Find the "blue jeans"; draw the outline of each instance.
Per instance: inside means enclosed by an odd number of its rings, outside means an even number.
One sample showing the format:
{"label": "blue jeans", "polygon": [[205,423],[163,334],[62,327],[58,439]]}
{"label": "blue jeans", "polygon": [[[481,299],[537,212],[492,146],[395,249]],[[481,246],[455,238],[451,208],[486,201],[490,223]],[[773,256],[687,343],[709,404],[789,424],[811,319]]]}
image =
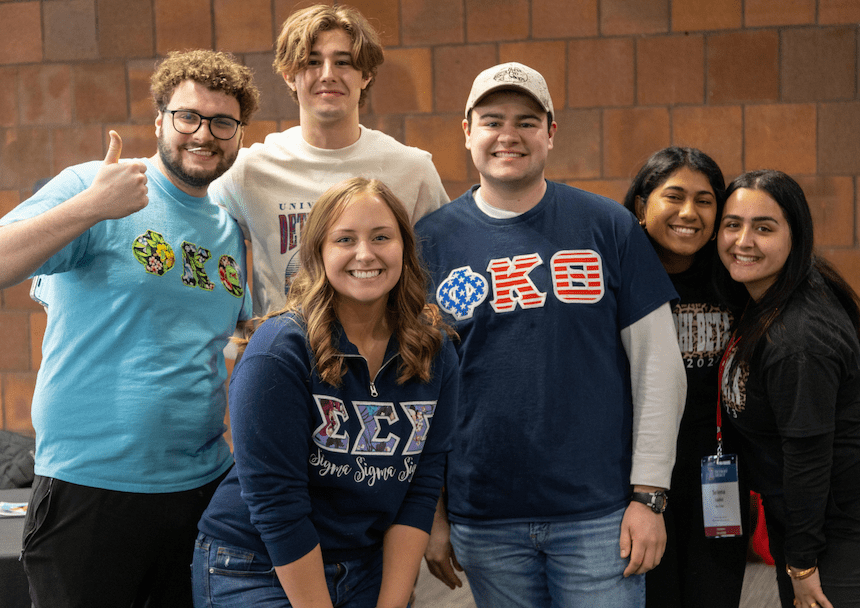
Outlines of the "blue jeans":
{"label": "blue jeans", "polygon": [[[253,551],[224,543],[200,532],[196,541],[192,566],[192,588],[195,608],[211,608],[245,606],[252,606],[256,608],[290,608],[290,604],[267,555],[257,555]],[[382,574],[382,552],[378,551],[364,559],[328,564],[324,566],[326,580],[333,605],[337,607],[360,608],[375,608],[379,594]]]}
{"label": "blue jeans", "polygon": [[645,597],[644,574],[624,578],[622,574],[629,561],[619,557],[620,524],[624,513],[622,509],[604,517],[586,521],[521,523],[481,526],[451,523],[451,541],[457,560],[464,569],[478,608],[539,608],[635,608],[644,607]]}

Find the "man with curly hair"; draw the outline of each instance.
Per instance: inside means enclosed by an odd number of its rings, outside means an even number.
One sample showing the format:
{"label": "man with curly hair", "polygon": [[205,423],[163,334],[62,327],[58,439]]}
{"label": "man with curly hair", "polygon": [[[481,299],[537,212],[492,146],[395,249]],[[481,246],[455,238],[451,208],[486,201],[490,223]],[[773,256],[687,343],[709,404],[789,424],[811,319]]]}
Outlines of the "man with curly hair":
{"label": "man with curly hair", "polygon": [[151,158],[120,161],[122,139],[112,130],[106,159],[70,167],[0,220],[0,290],[35,275],[51,275],[47,327],[32,409],[37,444],[34,487],[25,524],[23,560],[35,606],[191,606],[189,566],[199,519],[217,485],[233,462],[224,434],[226,368],[222,351],[238,322],[251,314],[246,289],[244,240],[233,218],[207,198],[208,184],[232,166],[241,145],[243,129],[257,108],[259,95],[249,70],[224,53],[194,51],[170,54],[157,68],[152,78],[158,153]]}
{"label": "man with curly hair", "polygon": [[263,144],[252,145],[225,176],[214,183],[209,193],[235,217],[253,246],[253,298],[255,315],[283,306],[287,284],[298,268],[301,229],[313,203],[333,184],[355,176],[377,179],[385,183],[406,206],[413,223],[449,200],[428,152],[403,145],[388,135],[359,124],[359,108],[364,104],[384,56],[379,36],[361,13],[349,6],[316,5],[293,12],[283,25],[276,47],[273,69],[282,76],[299,108],[300,125],[268,136]]}

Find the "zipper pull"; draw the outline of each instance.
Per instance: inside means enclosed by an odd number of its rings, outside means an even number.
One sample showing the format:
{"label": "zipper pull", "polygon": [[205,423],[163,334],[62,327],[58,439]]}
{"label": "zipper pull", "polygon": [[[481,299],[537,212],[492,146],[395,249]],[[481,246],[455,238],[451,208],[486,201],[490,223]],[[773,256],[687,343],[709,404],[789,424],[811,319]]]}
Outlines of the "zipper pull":
{"label": "zipper pull", "polygon": [[377,390],[373,381],[370,381],[370,391],[372,396],[374,397],[378,397],[378,393]]}

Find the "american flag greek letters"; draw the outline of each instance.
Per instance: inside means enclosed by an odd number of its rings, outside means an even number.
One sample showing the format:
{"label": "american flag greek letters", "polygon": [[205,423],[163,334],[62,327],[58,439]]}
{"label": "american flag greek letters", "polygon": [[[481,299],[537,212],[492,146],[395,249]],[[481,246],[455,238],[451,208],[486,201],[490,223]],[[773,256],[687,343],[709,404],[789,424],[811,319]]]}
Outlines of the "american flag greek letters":
{"label": "american flag greek letters", "polygon": [[[454,269],[439,285],[436,292],[436,299],[439,306],[459,321],[473,317],[475,309],[483,303],[492,290],[492,297],[489,303],[495,312],[502,313],[513,311],[518,307],[525,309],[544,307],[548,294],[532,281],[530,274],[535,268],[544,265],[544,261],[538,253],[489,260],[487,270],[490,280],[466,266]],[[549,264],[553,294],[561,302],[571,304],[590,304],[599,302],[605,294],[605,284],[602,259],[595,250],[584,249],[580,250],[564,250],[554,253]]]}

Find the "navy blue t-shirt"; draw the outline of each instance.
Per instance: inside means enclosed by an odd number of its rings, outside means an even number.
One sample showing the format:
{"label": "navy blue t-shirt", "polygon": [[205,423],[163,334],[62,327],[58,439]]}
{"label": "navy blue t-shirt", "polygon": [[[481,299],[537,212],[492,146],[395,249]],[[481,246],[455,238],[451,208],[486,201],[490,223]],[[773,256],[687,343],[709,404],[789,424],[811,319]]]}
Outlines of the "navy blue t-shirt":
{"label": "navy blue t-shirt", "polygon": [[536,207],[512,219],[493,219],[479,210],[470,191],[416,224],[432,280],[432,300],[451,316],[461,339],[456,345],[460,360],[459,418],[447,472],[448,515],[453,522],[474,523],[541,519],[557,521],[591,519],[620,509],[629,497],[632,442],[632,402],[629,364],[619,332],[678,296],[634,216],[613,200],[548,181],[546,193]]}

